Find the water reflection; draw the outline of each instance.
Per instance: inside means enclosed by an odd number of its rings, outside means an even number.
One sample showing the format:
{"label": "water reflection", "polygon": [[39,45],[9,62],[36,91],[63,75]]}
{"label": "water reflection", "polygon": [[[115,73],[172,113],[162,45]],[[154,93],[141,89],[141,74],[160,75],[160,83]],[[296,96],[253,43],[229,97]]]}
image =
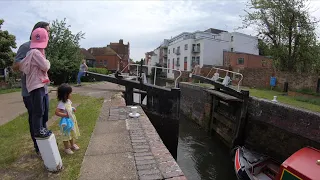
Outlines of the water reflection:
{"label": "water reflection", "polygon": [[229,153],[229,149],[217,138],[208,136],[203,129],[202,129],[196,124],[189,120],[183,116],[181,116],[180,121],[179,137],[178,152],[178,156],[177,160],[179,165],[187,178],[193,180],[236,180],[232,162]]}

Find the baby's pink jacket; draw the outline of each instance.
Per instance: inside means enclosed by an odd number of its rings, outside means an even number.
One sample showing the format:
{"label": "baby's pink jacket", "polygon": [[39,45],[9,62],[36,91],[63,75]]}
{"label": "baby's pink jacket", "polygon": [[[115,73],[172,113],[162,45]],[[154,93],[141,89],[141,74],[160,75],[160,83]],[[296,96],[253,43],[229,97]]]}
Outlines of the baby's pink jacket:
{"label": "baby's pink jacket", "polygon": [[31,49],[27,54],[27,55],[20,63],[20,69],[25,75],[26,73],[26,87],[29,93],[31,91],[39,88],[44,87],[44,85],[50,82],[47,72],[50,68],[50,63],[41,52],[37,49]]}

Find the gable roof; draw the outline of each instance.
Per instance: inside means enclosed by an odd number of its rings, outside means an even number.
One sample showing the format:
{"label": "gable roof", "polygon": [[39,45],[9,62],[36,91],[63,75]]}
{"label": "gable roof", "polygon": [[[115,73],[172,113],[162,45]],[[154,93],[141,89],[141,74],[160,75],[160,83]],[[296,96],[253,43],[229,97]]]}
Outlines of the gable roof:
{"label": "gable roof", "polygon": [[88,51],[90,53],[94,56],[104,56],[113,55],[117,55],[117,54],[114,50],[109,47],[95,47],[93,48],[89,48]]}
{"label": "gable roof", "polygon": [[87,49],[81,48],[81,52],[83,55],[85,59],[90,59],[95,60],[95,57],[86,50]]}

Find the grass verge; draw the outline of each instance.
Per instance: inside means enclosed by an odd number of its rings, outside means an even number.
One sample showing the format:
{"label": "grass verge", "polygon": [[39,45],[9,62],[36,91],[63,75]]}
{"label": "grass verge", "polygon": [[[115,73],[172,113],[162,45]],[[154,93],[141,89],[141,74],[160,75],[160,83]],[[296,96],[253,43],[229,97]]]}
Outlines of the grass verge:
{"label": "grass verge", "polygon": [[277,100],[282,103],[305,109],[316,112],[320,112],[320,106],[310,102],[306,100],[302,101],[301,97],[300,99],[295,97],[288,96],[284,96],[282,92],[268,90],[258,89],[246,89],[250,91],[250,96],[271,100],[273,99],[273,96],[277,96]]}
{"label": "grass verge", "polygon": [[4,94],[9,93],[21,91],[21,88],[11,88],[9,89],[0,89],[0,94]]}
{"label": "grass verge", "polygon": [[[76,142],[80,147],[81,149],[70,156],[65,155],[62,151],[63,149],[63,144],[59,135],[58,121],[54,122],[50,127],[56,136],[62,159],[65,168],[60,173],[52,175],[46,171],[41,160],[31,156],[34,154],[32,141],[30,137],[26,113],[18,117],[6,124],[0,127],[0,179],[15,179],[21,177],[25,179],[77,179],[79,175],[82,161],[98,116],[104,100],[91,97],[74,94],[72,98],[73,103],[80,104],[77,108],[76,114],[80,130],[81,135]],[[53,99],[50,103],[50,118],[52,117],[57,104],[57,101]]]}

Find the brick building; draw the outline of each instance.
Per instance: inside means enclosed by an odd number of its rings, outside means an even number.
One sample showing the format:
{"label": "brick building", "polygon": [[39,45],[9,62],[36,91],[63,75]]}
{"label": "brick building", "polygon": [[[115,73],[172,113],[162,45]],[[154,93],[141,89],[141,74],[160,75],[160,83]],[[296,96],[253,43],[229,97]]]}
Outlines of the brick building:
{"label": "brick building", "polygon": [[81,52],[83,56],[86,61],[86,63],[88,66],[89,67],[96,67],[96,61],[95,57],[86,50],[87,49],[81,48]]}
{"label": "brick building", "polygon": [[88,52],[95,57],[96,61],[95,66],[99,68],[106,68],[109,70],[113,72],[119,69],[119,64],[121,60],[121,58],[114,50],[109,47],[96,47],[88,49]]}
{"label": "brick building", "polygon": [[225,51],[223,53],[223,65],[226,67],[231,67],[233,71],[241,70],[247,68],[258,68],[256,69],[263,68],[271,68],[272,66],[272,59],[269,58],[264,56],[257,55],[239,52],[235,52]]}
{"label": "brick building", "polygon": [[119,64],[119,69],[121,70],[125,68],[129,62],[130,60],[130,46],[129,42],[126,44],[123,43],[123,39],[120,39],[119,42],[115,43],[112,42],[106,47],[110,48],[116,52],[121,58]]}

